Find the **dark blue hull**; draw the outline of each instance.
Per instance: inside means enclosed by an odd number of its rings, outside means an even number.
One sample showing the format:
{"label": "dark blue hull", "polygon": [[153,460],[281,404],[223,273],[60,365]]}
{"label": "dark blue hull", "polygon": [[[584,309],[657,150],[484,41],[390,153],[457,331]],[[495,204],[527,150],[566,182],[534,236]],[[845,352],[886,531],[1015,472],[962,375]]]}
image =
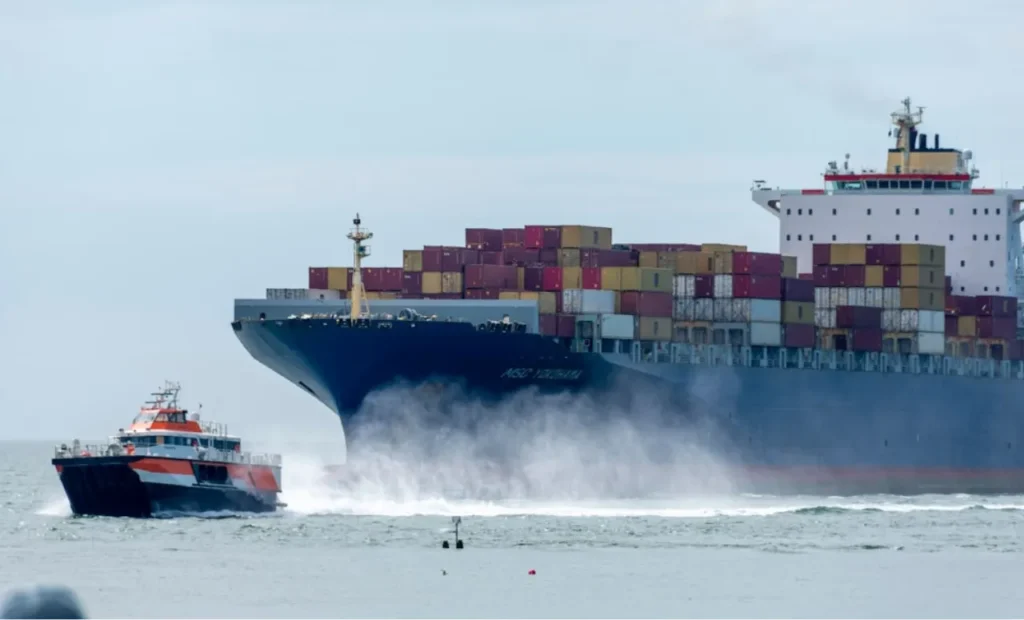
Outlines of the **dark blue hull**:
{"label": "dark blue hull", "polygon": [[143,482],[130,464],[144,458],[140,456],[116,456],[111,457],[58,458],[51,461],[58,469],[61,483],[68,498],[73,514],[81,516],[99,516],[144,518],[164,515],[218,513],[262,513],[276,511],[277,504],[274,496],[262,497],[228,485],[190,485]]}
{"label": "dark blue hull", "polygon": [[372,322],[363,327],[347,327],[333,319],[235,321],[235,334],[255,359],[299,386],[336,412],[348,429],[358,429],[370,394],[396,384],[459,386],[461,396],[497,401],[526,388],[547,393],[576,392],[595,404],[588,412],[597,419],[627,415],[631,423],[691,427],[735,469],[734,488],[757,492],[872,493],[974,492],[979,493],[1024,492],[1024,426],[1020,422],[1024,380],[924,374],[638,362],[631,356],[572,352],[562,343],[535,334],[478,332],[469,324],[394,321],[387,327]]}

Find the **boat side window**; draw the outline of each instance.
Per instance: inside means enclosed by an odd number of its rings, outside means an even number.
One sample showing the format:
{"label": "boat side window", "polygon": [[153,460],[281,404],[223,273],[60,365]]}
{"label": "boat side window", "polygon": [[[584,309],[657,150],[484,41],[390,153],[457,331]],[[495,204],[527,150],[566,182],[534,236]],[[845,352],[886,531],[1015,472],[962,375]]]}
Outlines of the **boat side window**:
{"label": "boat side window", "polygon": [[899,180],[899,188],[902,189],[909,189],[910,187],[910,181],[905,180],[901,180],[900,182]]}
{"label": "boat side window", "polygon": [[948,182],[944,181],[937,180],[933,182],[934,189],[941,189],[943,190],[947,189],[947,183]]}
{"label": "boat side window", "polygon": [[866,186],[868,190],[878,189],[879,183],[878,181],[871,180],[867,180],[869,181],[866,181]]}
{"label": "boat side window", "polygon": [[920,189],[924,186],[921,180],[911,180],[910,185],[911,189]]}

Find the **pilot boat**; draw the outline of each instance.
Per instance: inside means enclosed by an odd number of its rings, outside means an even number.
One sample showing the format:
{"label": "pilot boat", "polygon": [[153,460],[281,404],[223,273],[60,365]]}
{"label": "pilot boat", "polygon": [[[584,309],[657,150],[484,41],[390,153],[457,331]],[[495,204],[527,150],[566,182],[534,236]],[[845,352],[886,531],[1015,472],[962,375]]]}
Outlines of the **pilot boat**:
{"label": "pilot boat", "polygon": [[164,388],[152,393],[153,399],[144,403],[128,429],[121,429],[104,445],[84,445],[78,440],[56,446],[53,462],[74,515],[138,517],[219,512],[267,513],[285,505],[277,499],[281,490],[281,455],[242,452],[240,438],[228,434],[226,425],[201,420],[198,412],[192,413],[178,406],[179,383],[166,382]]}

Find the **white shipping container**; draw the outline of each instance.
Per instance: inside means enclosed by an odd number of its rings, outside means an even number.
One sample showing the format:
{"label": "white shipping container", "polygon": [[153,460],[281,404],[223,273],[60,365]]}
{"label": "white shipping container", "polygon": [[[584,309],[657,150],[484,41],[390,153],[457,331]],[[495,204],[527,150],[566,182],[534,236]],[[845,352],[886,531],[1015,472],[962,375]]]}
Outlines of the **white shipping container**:
{"label": "white shipping container", "polygon": [[673,281],[673,295],[678,298],[691,298],[695,296],[695,275],[676,275]]}
{"label": "white shipping container", "polygon": [[939,355],[945,353],[945,338],[943,333],[922,332],[918,334],[917,341],[917,349],[919,354]]}
{"label": "white shipping container", "polygon": [[900,330],[900,310],[889,310],[887,309],[882,311],[882,327],[883,331],[887,331],[896,332]]}
{"label": "white shipping container", "polygon": [[880,308],[884,308],[883,289],[878,287],[866,288],[866,305],[870,307]]}
{"label": "white shipping container", "polygon": [[694,320],[701,321],[714,321],[714,300],[709,298],[702,298],[700,299],[694,299],[694,305],[695,313]]}
{"label": "white shipping container", "polygon": [[815,311],[815,326],[819,328],[836,328],[836,310],[832,309],[820,309]]}
{"label": "white shipping container", "polygon": [[815,309],[827,309],[829,306],[829,290],[824,287],[817,287],[814,289],[815,299]]}
{"label": "white shipping container", "polygon": [[782,331],[781,324],[777,323],[763,322],[751,322],[749,332],[751,346],[781,346],[782,338]]}
{"label": "white shipping container", "polygon": [[867,302],[866,289],[862,288],[847,288],[847,305],[854,306],[866,306]]}
{"label": "white shipping container", "polygon": [[901,296],[899,288],[883,288],[883,308],[895,310],[901,308]]}
{"label": "white shipping container", "polygon": [[898,331],[905,332],[915,332],[919,330],[920,319],[918,310],[902,310],[900,313],[900,323]]}
{"label": "white shipping container", "polygon": [[779,300],[757,299],[733,299],[733,316],[732,320],[738,322],[760,322],[781,323],[781,303]]}
{"label": "white shipping container", "polygon": [[715,298],[720,299],[732,299],[733,281],[733,275],[714,275],[714,289],[713,293]]}
{"label": "white shipping container", "polygon": [[919,313],[919,330],[922,332],[945,333],[945,315],[944,311],[922,310]]}
{"label": "white shipping container", "polygon": [[599,316],[600,331],[600,335],[602,339],[632,340],[634,336],[634,317],[630,315],[612,314],[603,314]]}
{"label": "white shipping container", "polygon": [[850,305],[848,302],[848,289],[839,287],[833,287],[829,289],[829,308],[833,309],[839,306]]}
{"label": "white shipping container", "polygon": [[563,312],[569,314],[613,314],[615,310],[615,292],[608,290],[574,289],[567,289],[562,292],[563,300]]}
{"label": "white shipping container", "polygon": [[714,299],[713,321],[727,322],[732,321],[732,299]]}
{"label": "white shipping container", "polygon": [[696,299],[688,298],[674,299],[674,307],[673,316],[676,320],[687,321],[692,321],[696,320]]}

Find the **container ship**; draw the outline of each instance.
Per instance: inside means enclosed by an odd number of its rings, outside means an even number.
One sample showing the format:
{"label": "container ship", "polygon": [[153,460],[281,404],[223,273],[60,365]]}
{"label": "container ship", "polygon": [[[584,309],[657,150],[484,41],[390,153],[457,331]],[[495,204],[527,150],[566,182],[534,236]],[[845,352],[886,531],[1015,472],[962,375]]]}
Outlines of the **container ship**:
{"label": "container ship", "polygon": [[893,144],[884,170],[852,170],[848,161],[827,163],[821,188],[786,190],[753,181],[752,201],[779,219],[779,253],[751,252],[746,246],[710,243],[620,243],[608,227],[584,225],[532,225],[509,229],[467,229],[464,247],[429,246],[404,252],[402,267],[363,267],[372,235],[355,218],[352,267],[310,267],[306,288],[267,289],[266,299],[236,299],[233,331],[255,359],[334,410],[347,429],[358,424],[366,397],[394,385],[455,385],[482,398],[501,399],[523,389],[589,394],[612,410],[616,398],[656,398],[657,423],[691,425],[725,454],[738,490],[771,493],[1024,493],[1024,351],[1017,297],[1022,258],[1019,226],[1024,190],[980,188],[970,152],[944,146],[919,131],[923,113],[906,98],[891,116]]}

